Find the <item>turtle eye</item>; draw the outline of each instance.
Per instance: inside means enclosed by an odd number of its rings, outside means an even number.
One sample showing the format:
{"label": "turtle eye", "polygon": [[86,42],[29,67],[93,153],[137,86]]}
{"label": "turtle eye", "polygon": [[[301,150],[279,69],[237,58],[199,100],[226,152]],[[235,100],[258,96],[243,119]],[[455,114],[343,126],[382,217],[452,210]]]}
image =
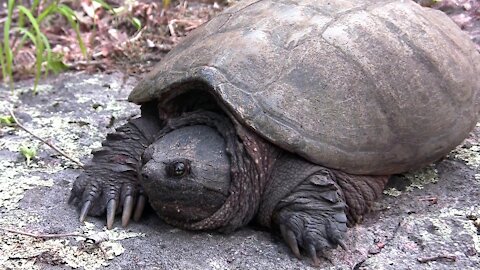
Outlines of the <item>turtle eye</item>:
{"label": "turtle eye", "polygon": [[189,173],[189,163],[186,161],[174,161],[166,166],[166,171],[168,176],[175,177],[181,177]]}

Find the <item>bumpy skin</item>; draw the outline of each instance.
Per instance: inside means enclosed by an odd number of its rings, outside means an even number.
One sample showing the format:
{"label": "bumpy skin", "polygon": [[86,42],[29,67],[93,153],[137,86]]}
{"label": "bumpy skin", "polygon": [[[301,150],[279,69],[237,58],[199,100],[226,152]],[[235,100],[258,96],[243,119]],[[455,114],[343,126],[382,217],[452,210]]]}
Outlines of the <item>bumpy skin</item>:
{"label": "bumpy skin", "polygon": [[339,245],[346,248],[342,240],[347,229],[347,225],[352,226],[361,220],[361,216],[370,210],[371,205],[381,194],[388,179],[388,176],[367,176],[351,175],[335,170],[316,165],[294,155],[283,153],[281,157],[276,161],[269,182],[264,192],[257,217],[257,221],[261,224],[268,227],[278,227],[283,237],[295,255],[300,258],[299,247],[305,250],[312,259],[314,264],[318,264],[317,254],[327,249],[334,248]]}
{"label": "bumpy skin", "polygon": [[[86,215],[103,215],[106,210],[108,228],[112,227],[116,213],[122,213],[122,224],[126,226],[132,214],[138,219],[143,209],[146,195],[153,209],[168,223],[181,228],[197,230],[215,229],[225,232],[235,230],[255,219],[262,225],[279,230],[294,254],[300,258],[300,249],[305,250],[316,265],[319,261],[318,254],[326,249],[345,246],[342,241],[349,221],[351,226],[368,209],[370,205],[381,193],[387,177],[354,176],[313,164],[300,157],[285,152],[268,143],[249,130],[232,124],[226,117],[211,112],[199,111],[184,114],[162,122],[145,107],[143,117],[132,120],[107,137],[102,150],[94,152],[94,158],[83,174],[78,177],[72,189],[71,200],[81,206],[80,220],[84,220]],[[171,170],[179,162],[188,167],[185,173],[176,174]]]}

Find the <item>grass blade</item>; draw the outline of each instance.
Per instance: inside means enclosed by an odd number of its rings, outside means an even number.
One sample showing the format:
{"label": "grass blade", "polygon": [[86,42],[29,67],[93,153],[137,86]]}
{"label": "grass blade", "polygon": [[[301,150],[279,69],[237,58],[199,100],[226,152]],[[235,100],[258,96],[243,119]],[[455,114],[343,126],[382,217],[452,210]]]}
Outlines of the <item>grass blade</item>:
{"label": "grass blade", "polygon": [[36,34],[41,32],[39,26],[38,22],[37,21],[34,17],[32,13],[24,6],[21,6],[21,5],[17,7],[19,11],[20,12],[25,14],[29,20],[29,21],[34,29]]}
{"label": "grass blade", "polygon": [[138,32],[141,29],[142,25],[141,21],[137,18],[136,17],[132,17],[131,20],[131,22],[137,30]]}
{"label": "grass blade", "polygon": [[63,4],[59,4],[57,8],[58,11],[67,19],[71,26],[74,30],[76,34],[78,43],[82,53],[84,57],[87,57],[87,53],[86,48],[83,41],[81,37],[79,26],[77,22],[77,19],[73,11],[71,8]]}
{"label": "grass blade", "polygon": [[34,17],[32,13],[24,6],[19,6],[17,7],[19,11],[20,12],[25,14],[35,31],[36,57],[36,68],[34,84],[34,92],[36,92],[36,90],[40,76],[43,61],[44,45],[44,44],[41,37],[42,34],[40,30],[39,25],[37,21]]}
{"label": "grass blade", "polygon": [[37,43],[36,50],[36,67],[34,83],[34,87],[33,92],[36,93],[37,86],[40,78],[42,65],[43,61],[43,53],[44,47],[43,49],[43,44],[40,39],[40,37],[38,34],[36,37],[36,45]]}
{"label": "grass blade", "polygon": [[95,2],[99,4],[105,9],[109,11],[113,14],[115,15],[116,14],[115,11],[109,4],[102,0],[93,0],[93,2]]}
{"label": "grass blade", "polygon": [[[50,67],[50,65],[52,61],[52,51],[47,37],[42,33],[39,34],[41,40],[43,41],[43,45],[47,54],[46,60],[47,62],[47,66],[45,70],[45,78],[46,76],[47,78]],[[43,55],[42,56],[43,58]]]}
{"label": "grass blade", "polygon": [[37,21],[39,24],[49,15],[56,10],[57,3],[53,2],[44,10],[43,10],[39,16],[38,15]]}
{"label": "grass blade", "polygon": [[[7,76],[3,77],[5,83],[8,79],[10,88],[13,89],[13,56],[12,51],[10,45],[10,29],[12,21],[13,14],[14,0],[8,0],[7,7],[7,18],[5,22],[4,29],[3,38],[3,53],[5,61],[5,72]],[[2,70],[3,72],[3,67]]]}
{"label": "grass blade", "polygon": [[0,65],[2,72],[2,78],[4,81],[7,77],[7,73],[5,60],[4,56],[3,47],[1,43],[0,44]]}
{"label": "grass blade", "polygon": [[171,0],[162,0],[163,4],[163,9],[168,9],[169,5],[170,7]]}
{"label": "grass blade", "polygon": [[33,13],[34,10],[36,10],[40,3],[40,0],[34,0],[31,7],[31,12]]}
{"label": "grass blade", "polygon": [[34,45],[36,48],[36,39],[35,35],[26,28],[24,27],[17,27],[16,29],[25,36],[29,38],[30,40]]}

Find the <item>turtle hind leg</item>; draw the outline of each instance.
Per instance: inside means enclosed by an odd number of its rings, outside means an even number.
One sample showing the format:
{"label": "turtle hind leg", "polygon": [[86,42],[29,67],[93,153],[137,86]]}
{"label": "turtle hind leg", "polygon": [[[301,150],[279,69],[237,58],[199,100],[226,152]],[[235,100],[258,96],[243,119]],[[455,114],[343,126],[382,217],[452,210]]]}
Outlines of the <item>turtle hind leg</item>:
{"label": "turtle hind leg", "polygon": [[347,219],[345,211],[345,204],[338,186],[333,179],[332,175],[325,171],[320,171],[310,176],[293,190],[290,194],[281,200],[277,205],[274,216],[274,222],[279,226],[282,236],[296,257],[300,258],[299,247],[304,250],[316,266],[319,264],[318,254],[323,256],[323,251],[328,249],[335,248],[339,245],[346,249],[343,238],[347,230]]}
{"label": "turtle hind leg", "polygon": [[354,176],[313,164],[296,156],[287,154],[276,162],[268,184],[263,195],[257,218],[262,225],[278,227],[285,241],[295,256],[301,257],[300,251],[304,251],[312,260],[314,265],[319,265],[319,255],[323,257],[323,251],[341,246],[345,249],[344,238],[348,225],[353,225],[364,212],[368,211],[371,204],[381,194],[387,178],[382,176]]}
{"label": "turtle hind leg", "polygon": [[112,228],[115,215],[122,212],[122,226],[127,225],[133,213],[135,220],[140,217],[146,198],[138,182],[139,173],[141,165],[141,155],[152,141],[160,126],[157,119],[148,113],[139,118],[133,119],[117,129],[114,133],[108,134],[100,150],[94,151],[92,160],[85,166],[85,170],[78,176],[72,187],[69,203],[80,206],[80,221],[84,221],[87,215],[96,216],[107,215],[107,227]]}
{"label": "turtle hind leg", "polygon": [[337,184],[341,187],[344,198],[348,207],[347,208],[348,225],[352,226],[362,220],[364,214],[370,211],[373,203],[381,196],[387,182],[388,182],[389,176],[376,176],[354,175],[335,170],[331,170],[335,176]]}

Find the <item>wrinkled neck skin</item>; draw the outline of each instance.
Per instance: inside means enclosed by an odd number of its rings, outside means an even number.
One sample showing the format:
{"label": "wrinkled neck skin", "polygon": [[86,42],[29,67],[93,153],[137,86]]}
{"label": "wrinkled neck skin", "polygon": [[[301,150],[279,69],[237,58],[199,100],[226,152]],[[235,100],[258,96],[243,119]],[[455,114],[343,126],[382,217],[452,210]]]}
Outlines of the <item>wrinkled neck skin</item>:
{"label": "wrinkled neck skin", "polygon": [[232,168],[232,183],[230,187],[230,196],[219,211],[219,214],[223,212],[228,222],[218,229],[223,232],[230,232],[250,222],[258,212],[263,194],[268,183],[274,166],[278,158],[282,155],[283,151],[261,138],[252,131],[244,127],[233,119],[239,141],[237,149],[238,163],[237,169]]}

